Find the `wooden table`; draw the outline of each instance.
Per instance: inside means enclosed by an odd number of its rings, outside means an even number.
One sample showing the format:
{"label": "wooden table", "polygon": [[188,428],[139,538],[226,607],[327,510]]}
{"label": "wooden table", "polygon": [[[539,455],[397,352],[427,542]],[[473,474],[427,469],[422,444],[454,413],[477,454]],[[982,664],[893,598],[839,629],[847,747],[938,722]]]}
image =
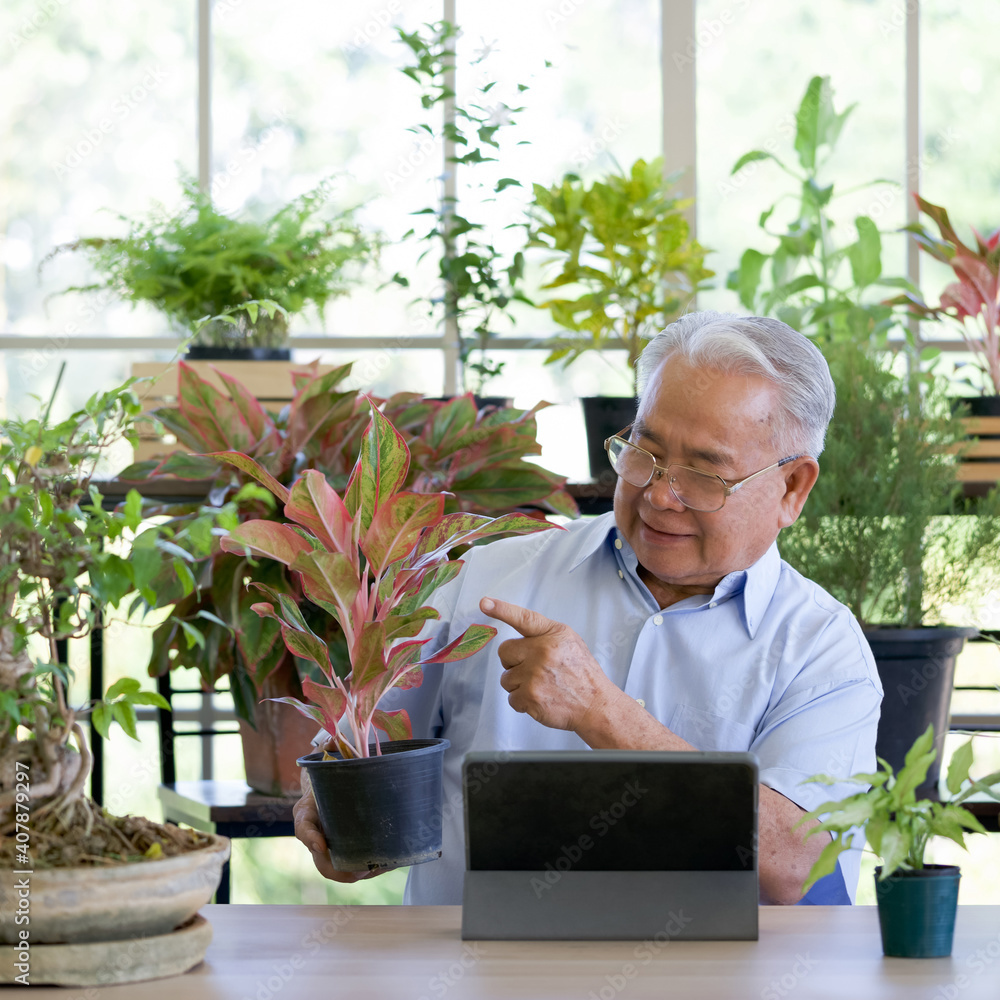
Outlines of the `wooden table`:
{"label": "wooden table", "polygon": [[98,1000],[105,997],[132,1000],[366,1000],[473,1000],[496,998],[631,1000],[638,998],[697,1000],[771,1000],[789,997],[793,1000],[996,1000],[1000,995],[1000,906],[960,907],[953,956],[940,959],[887,959],[882,956],[875,907],[762,907],[759,942],[462,942],[459,937],[460,907],[209,905],[202,910],[215,929],[205,962],[184,977],[88,990],[34,988],[29,995],[36,1000]]}

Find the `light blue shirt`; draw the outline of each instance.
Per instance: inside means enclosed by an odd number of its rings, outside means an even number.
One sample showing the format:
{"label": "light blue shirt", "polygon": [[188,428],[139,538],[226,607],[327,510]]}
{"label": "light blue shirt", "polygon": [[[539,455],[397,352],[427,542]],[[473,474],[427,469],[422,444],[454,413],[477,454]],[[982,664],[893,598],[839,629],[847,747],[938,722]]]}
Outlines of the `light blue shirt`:
{"label": "light blue shirt", "polygon": [[[840,777],[875,769],[875,741],[882,691],[869,646],[849,610],[781,560],[775,544],[748,570],[728,574],[710,595],[696,595],[662,610],[637,574],[637,557],[609,514],[573,522],[565,529],[497,541],[467,552],[462,573],[434,596],[440,615],[435,643],[445,644],[473,623],[490,621],[477,606],[486,595],[524,606],[572,627],[585,641],[608,677],[668,728],[700,750],[753,752],[760,761],[760,780],[806,810],[857,791],[859,786],[802,784],[805,778],[821,772]],[[428,666],[421,687],[392,694],[390,708],[407,707],[416,736],[444,736],[452,743],[444,758],[443,858],[411,868],[404,901],[416,904],[460,904],[465,863],[460,765],[469,751],[534,749],[579,750],[587,747],[575,733],[551,729],[510,708],[500,681],[499,643],[518,634],[495,621],[499,636],[474,657],[455,663]],[[860,850],[841,855],[841,868],[852,900],[859,880]]]}

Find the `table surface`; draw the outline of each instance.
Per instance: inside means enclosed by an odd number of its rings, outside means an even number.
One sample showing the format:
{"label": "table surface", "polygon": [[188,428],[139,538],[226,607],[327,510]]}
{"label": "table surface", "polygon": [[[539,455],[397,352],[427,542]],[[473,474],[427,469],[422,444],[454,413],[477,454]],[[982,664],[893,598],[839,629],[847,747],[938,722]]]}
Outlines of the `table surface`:
{"label": "table surface", "polygon": [[834,1000],[994,1000],[1000,997],[1000,906],[966,906],[959,909],[953,955],[942,959],[887,959],[882,956],[875,907],[762,907],[759,942],[464,942],[459,938],[461,907],[210,905],[201,910],[213,926],[214,936],[204,962],[183,977],[94,989],[33,988],[31,998],[151,1000],[317,1000],[375,1000],[561,998],[610,1000],[638,998],[716,1000],[828,998]]}

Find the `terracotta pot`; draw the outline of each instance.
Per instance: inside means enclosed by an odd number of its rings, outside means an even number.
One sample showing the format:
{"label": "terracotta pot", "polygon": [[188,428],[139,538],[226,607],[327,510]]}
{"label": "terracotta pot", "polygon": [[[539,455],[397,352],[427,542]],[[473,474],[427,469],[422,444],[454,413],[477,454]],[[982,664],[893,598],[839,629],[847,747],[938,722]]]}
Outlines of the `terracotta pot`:
{"label": "terracotta pot", "polygon": [[[241,719],[239,725],[243,749],[247,784],[256,791],[272,796],[296,797],[300,795],[300,769],[297,763],[299,757],[313,750],[311,742],[318,731],[317,724],[300,713],[292,706],[262,699],[255,707],[256,730]],[[281,666],[265,681],[261,693],[263,699],[293,695],[301,698],[301,692],[293,689],[290,667]]]}

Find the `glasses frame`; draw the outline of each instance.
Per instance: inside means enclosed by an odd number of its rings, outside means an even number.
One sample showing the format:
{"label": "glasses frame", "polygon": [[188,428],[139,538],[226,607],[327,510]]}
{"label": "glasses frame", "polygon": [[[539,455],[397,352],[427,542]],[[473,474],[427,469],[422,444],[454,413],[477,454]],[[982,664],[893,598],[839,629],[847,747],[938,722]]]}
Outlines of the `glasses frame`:
{"label": "glasses frame", "polygon": [[[804,453],[785,457],[769,466],[739,480],[729,481],[720,476],[676,463],[662,466],[657,463],[656,458],[652,453],[630,441],[625,436],[631,429],[633,425],[629,424],[618,433],[607,438],[603,444],[612,466],[619,478],[623,478],[615,468],[610,452],[612,442],[616,440],[647,455],[652,460],[653,468],[647,481],[641,485],[629,483],[639,489],[646,489],[653,481],[655,475],[658,482],[667,474],[667,485],[671,496],[686,508],[703,512],[715,512],[722,509],[727,499],[747,483],[760,476],[783,466],[799,458],[806,457]],[[723,498],[718,507],[708,509],[692,507],[688,504],[676,493],[670,471],[674,468],[683,469],[719,481],[723,488]]]}

